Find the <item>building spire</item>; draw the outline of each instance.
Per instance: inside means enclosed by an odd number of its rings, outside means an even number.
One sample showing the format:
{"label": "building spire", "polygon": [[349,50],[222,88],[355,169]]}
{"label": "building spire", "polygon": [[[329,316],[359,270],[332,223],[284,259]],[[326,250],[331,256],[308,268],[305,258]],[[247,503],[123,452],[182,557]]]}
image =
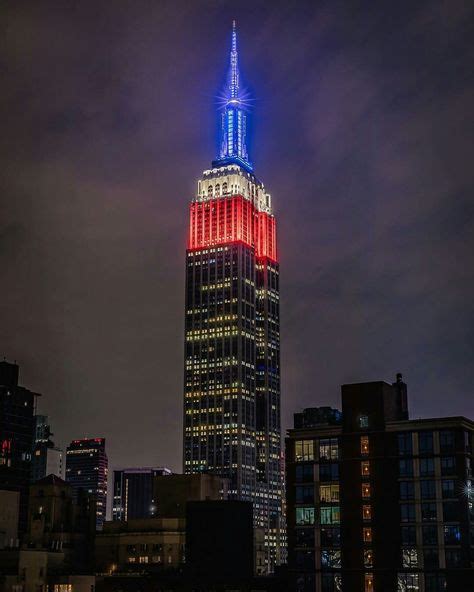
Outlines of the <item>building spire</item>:
{"label": "building spire", "polygon": [[248,171],[252,171],[252,166],[249,161],[246,143],[246,102],[245,97],[240,88],[240,76],[238,64],[237,35],[236,24],[235,19],[232,24],[232,32],[230,58],[230,63],[227,86],[224,90],[223,102],[224,106],[221,118],[220,143],[220,149],[218,158],[213,162],[213,166],[221,166],[233,163],[238,164]]}

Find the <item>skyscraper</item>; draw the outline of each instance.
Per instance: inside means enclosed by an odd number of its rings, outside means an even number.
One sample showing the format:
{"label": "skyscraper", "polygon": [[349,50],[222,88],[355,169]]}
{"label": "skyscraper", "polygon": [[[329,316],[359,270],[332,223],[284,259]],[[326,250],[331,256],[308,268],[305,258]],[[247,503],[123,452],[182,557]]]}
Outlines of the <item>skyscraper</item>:
{"label": "skyscraper", "polygon": [[186,265],[184,429],[184,473],[211,472],[230,478],[230,497],[254,502],[254,526],[264,529],[267,552],[266,563],[258,571],[267,572],[279,561],[282,493],[280,419],[279,271],[276,246],[276,223],[269,194],[254,173],[247,150],[247,99],[240,82],[236,28],[233,24],[229,74],[222,98],[223,104],[220,125],[220,151],[210,170],[205,170],[197,185],[197,192],[190,205],[190,221]]}
{"label": "skyscraper", "polygon": [[99,530],[106,518],[107,488],[108,460],[105,449],[105,438],[92,438],[88,439],[73,440],[66,450],[66,482],[72,486],[75,500],[78,500],[80,490],[94,497],[96,501],[97,513],[97,518],[96,523]]}
{"label": "skyscraper", "polygon": [[63,479],[63,450],[55,445],[51,438],[53,435],[48,421],[48,417],[44,415],[36,415],[35,419],[36,423],[34,448],[32,458],[31,482],[35,482],[51,474]]}

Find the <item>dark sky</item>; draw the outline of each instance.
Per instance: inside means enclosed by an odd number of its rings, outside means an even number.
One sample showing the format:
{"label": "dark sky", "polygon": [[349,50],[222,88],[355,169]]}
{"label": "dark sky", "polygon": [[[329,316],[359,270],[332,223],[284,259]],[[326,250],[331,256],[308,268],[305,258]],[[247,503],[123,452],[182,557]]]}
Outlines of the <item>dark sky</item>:
{"label": "dark sky", "polygon": [[188,210],[200,174],[215,156],[216,130],[215,100],[226,73],[232,18],[238,21],[241,71],[254,99],[251,153],[256,172],[272,194],[278,219],[282,298],[282,388],[283,427],[289,427],[292,413],[307,405],[338,405],[340,383],[393,378],[401,370],[408,384],[412,416],[474,415],[474,299],[473,24],[472,1],[401,2],[253,2],[65,1],[2,2],[0,64],[2,75],[0,161],[0,354],[20,362],[23,384],[44,394],[38,409],[50,415],[58,444],[86,435],[107,437],[111,466],[163,464],[180,470],[185,246]]}

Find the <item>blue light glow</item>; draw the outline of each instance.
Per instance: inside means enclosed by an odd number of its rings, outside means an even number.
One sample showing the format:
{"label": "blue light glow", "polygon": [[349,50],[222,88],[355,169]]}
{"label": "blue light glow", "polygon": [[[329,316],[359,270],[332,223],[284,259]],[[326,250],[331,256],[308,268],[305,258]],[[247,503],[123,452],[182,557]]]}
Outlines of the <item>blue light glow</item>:
{"label": "blue light glow", "polygon": [[240,75],[238,65],[237,38],[235,21],[233,21],[232,38],[228,79],[223,95],[219,97],[219,102],[222,109],[220,136],[220,149],[218,158],[212,162],[213,166],[220,166],[232,163],[238,164],[251,173],[253,168],[249,160],[246,141],[246,110],[248,109],[249,99],[246,93],[240,89]]}

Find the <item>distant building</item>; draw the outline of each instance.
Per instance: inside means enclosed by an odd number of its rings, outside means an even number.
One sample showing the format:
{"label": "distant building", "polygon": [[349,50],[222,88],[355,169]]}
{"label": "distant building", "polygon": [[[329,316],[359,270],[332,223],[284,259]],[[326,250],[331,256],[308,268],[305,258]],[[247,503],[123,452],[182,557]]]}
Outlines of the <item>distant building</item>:
{"label": "distant building", "polygon": [[32,464],[31,481],[34,482],[51,474],[64,479],[64,473],[63,450],[55,445],[51,438],[52,434],[47,415],[36,415],[35,440],[32,457]]}
{"label": "distant building", "polygon": [[0,490],[0,550],[5,549],[18,547],[19,543],[18,533],[19,513],[19,500],[20,496],[19,492]]}
{"label": "distant building", "polygon": [[114,470],[112,520],[124,520],[139,519],[153,517],[156,513],[156,509],[153,494],[153,487],[154,477],[159,476],[167,476],[172,474],[171,470],[167,468],[128,468],[126,469]]}
{"label": "distant building", "polygon": [[17,364],[12,364],[1,360],[0,365],[0,489],[20,492],[19,521],[19,530],[21,534],[26,528],[29,486],[31,473],[31,460],[34,438],[35,419],[34,421],[36,401],[38,394],[18,385],[19,373],[19,368]]}
{"label": "distant building", "polygon": [[298,592],[335,592],[343,589],[352,592],[411,592],[472,591],[472,550],[474,542],[474,500],[471,477],[474,422],[462,417],[408,420],[407,390],[400,374],[395,383],[375,382],[342,385],[342,422],[316,424],[314,417],[325,417],[312,409],[298,415],[297,427],[289,430],[286,445],[287,512],[290,571],[293,575],[294,587]]}
{"label": "distant building", "polygon": [[97,528],[100,529],[106,518],[107,490],[108,461],[105,448],[105,438],[92,438],[88,439],[73,440],[67,448],[66,455],[66,482],[71,485],[75,499],[77,500],[80,490],[95,497],[97,509]]}

